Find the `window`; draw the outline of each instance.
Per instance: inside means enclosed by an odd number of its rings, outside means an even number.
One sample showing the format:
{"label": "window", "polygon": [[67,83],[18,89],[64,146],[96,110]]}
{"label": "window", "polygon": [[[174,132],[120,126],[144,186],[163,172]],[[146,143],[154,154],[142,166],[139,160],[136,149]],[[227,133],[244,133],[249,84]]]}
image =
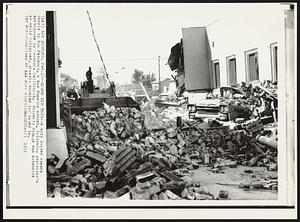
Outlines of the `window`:
{"label": "window", "polygon": [[233,85],[237,84],[237,80],[236,65],[236,60],[235,56],[229,56],[231,57],[227,57],[227,69],[228,77],[227,75],[228,79],[228,85]]}
{"label": "window", "polygon": [[212,62],[213,66],[213,73],[215,82],[214,83],[215,88],[219,88],[220,86],[220,71],[219,62],[220,61],[216,60]]}
{"label": "window", "polygon": [[257,80],[259,80],[259,72],[258,55],[256,48],[255,50],[252,50],[245,52],[246,66],[246,81],[249,82]]}
{"label": "window", "polygon": [[273,83],[274,81],[278,81],[278,50],[277,43],[273,43],[275,44],[271,44],[270,48],[271,50],[271,64],[272,78]]}

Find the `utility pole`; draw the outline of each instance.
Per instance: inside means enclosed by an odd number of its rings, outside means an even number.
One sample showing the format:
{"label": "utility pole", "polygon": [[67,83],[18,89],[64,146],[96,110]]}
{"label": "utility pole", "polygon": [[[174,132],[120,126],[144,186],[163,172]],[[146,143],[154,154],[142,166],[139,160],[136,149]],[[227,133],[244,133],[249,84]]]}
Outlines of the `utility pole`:
{"label": "utility pole", "polygon": [[158,56],[158,68],[159,82],[159,93],[161,93],[161,85],[160,72],[160,56]]}

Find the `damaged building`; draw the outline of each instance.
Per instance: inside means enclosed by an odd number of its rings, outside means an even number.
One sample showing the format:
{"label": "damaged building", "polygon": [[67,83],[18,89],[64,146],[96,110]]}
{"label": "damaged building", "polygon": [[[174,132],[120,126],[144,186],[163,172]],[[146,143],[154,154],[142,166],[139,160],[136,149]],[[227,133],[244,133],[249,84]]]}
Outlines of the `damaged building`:
{"label": "damaged building", "polygon": [[280,61],[284,61],[288,39],[284,38],[287,28],[285,11],[280,6],[276,7],[269,10],[267,15],[273,14],[273,16],[265,17],[265,8],[250,8],[246,11],[236,11],[206,26],[200,27],[183,28],[182,31],[183,36],[181,41],[172,47],[168,63],[172,71],[176,71],[177,75],[176,77],[178,86],[184,88],[189,92],[220,88],[222,86],[235,86],[243,82],[249,83],[251,82],[268,80],[274,82],[278,82],[279,73],[285,73],[285,63]]}
{"label": "damaged building", "polygon": [[293,66],[292,62],[285,60],[286,52],[293,48],[292,40],[293,27],[289,23],[293,18],[292,9],[284,9],[280,6],[271,10],[275,17],[265,19],[264,10],[257,8],[249,8],[247,16],[244,11],[237,11],[204,27],[183,28],[181,41],[173,46],[168,61],[171,70],[176,72],[177,97],[184,95],[188,99],[176,107],[159,107],[150,99],[142,106],[117,96],[108,98],[95,95],[80,99],[72,104],[63,104],[63,120],[67,130],[67,156],[58,156],[48,148],[50,158],[47,159],[47,189],[48,197],[87,197],[112,199],[119,198],[125,199],[162,200],[212,200],[235,199],[277,199],[278,181],[277,173],[278,167],[278,83],[283,84],[285,80],[281,81],[281,76],[294,72],[286,68]]}
{"label": "damaged building", "polygon": [[[270,105],[275,112],[273,117],[277,119],[277,96],[270,91],[278,89],[278,79],[284,77],[278,73],[288,75],[286,67],[287,63],[285,59],[286,53],[293,49],[293,43],[286,35],[290,29],[294,30],[288,23],[293,18],[287,15],[282,6],[272,8],[268,13],[274,15],[265,18],[265,8],[250,8],[247,10],[235,11],[203,27],[198,27],[182,28],[182,38],[179,43],[173,46],[168,61],[169,66],[172,71],[176,72],[175,78],[177,87],[176,94],[188,98],[188,105],[190,118],[212,117],[224,119],[229,119],[228,115],[222,115],[222,109],[228,109],[228,100],[239,94],[241,99],[245,94],[248,88],[261,88],[257,91],[263,90],[274,99],[266,101],[268,108]],[[224,94],[227,101],[221,101],[220,98],[224,98]],[[270,90],[261,89],[262,85]],[[248,118],[247,115],[236,116]],[[244,89],[238,93],[238,88]],[[293,63],[288,65],[293,68]],[[282,78],[280,82],[284,82]]]}

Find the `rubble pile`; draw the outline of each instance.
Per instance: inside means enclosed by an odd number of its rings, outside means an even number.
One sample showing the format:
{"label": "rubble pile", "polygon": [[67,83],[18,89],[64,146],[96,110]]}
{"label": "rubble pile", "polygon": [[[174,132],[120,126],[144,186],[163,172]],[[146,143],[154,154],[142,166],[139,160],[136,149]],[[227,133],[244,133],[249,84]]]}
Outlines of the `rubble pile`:
{"label": "rubble pile", "polygon": [[187,120],[188,118],[188,111],[185,105],[180,106],[176,107],[172,106],[166,107],[158,107],[151,101],[143,106],[142,109],[142,113],[144,114],[145,122],[145,127],[149,129],[166,128],[171,127],[176,125],[176,117],[180,116],[183,120]]}
{"label": "rubble pile", "polygon": [[234,129],[224,126],[217,121],[185,121],[178,127],[174,121],[166,121],[162,127],[148,127],[152,123],[149,117],[158,118],[158,111],[149,109],[142,112],[134,108],[118,108],[106,106],[95,111],[85,111],[80,115],[72,115],[73,131],[68,137],[68,147],[70,156],[60,168],[55,167],[58,161],[55,155],[47,160],[48,170],[48,196],[53,197],[88,197],[111,198],[125,197],[131,199],[187,199],[192,200],[221,199],[229,196],[223,190],[218,197],[213,195],[197,181],[191,179],[191,171],[198,168],[203,164],[209,166],[214,173],[222,173],[225,167],[234,167],[238,165],[257,166],[263,166],[271,170],[277,170],[277,145],[276,141],[277,132],[272,124],[264,125],[259,118],[250,120],[236,125]]}
{"label": "rubble pile", "polygon": [[244,92],[246,96],[244,101],[246,106],[250,108],[252,118],[259,117],[273,117],[273,112],[277,113],[277,82],[265,81],[264,82],[256,84],[257,85],[248,84],[250,85],[242,84],[239,88]]}
{"label": "rubble pile", "polygon": [[[255,178],[248,183],[243,183],[239,184],[239,188],[242,188],[247,190],[251,189],[252,190],[258,189],[273,190],[278,190],[278,177],[276,176],[271,176],[260,178],[256,178],[256,176],[254,174],[251,176]],[[247,172],[249,173],[254,173],[252,172]]]}

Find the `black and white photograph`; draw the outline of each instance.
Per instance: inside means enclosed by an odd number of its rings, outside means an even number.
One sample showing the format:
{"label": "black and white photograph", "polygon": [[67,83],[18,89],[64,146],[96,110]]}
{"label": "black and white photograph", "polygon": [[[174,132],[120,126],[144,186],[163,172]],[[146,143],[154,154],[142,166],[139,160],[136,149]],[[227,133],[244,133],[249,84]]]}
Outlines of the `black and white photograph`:
{"label": "black and white photograph", "polygon": [[[277,171],[278,165],[277,153],[278,147],[278,103],[277,90],[282,61],[280,38],[286,27],[279,23],[285,15],[281,5],[262,6],[258,5],[245,6],[227,5],[217,6],[201,6],[194,7],[177,5],[165,6],[130,6],[98,7],[94,10],[77,12],[48,12],[53,20],[47,22],[54,24],[51,34],[57,39],[55,61],[59,64],[54,72],[60,81],[56,83],[49,80],[49,84],[59,84],[59,91],[47,91],[47,104],[53,104],[47,116],[49,135],[47,151],[51,156],[47,160],[47,191],[49,197],[120,198],[154,200],[173,200],[186,199],[190,200],[247,199],[277,199],[278,179]],[[57,140],[63,137],[63,131],[67,132],[66,141]],[[60,101],[55,101],[55,94],[59,94]],[[59,106],[61,114],[55,112]],[[264,21],[267,13],[269,19]],[[223,15],[215,12],[220,10]]]}
{"label": "black and white photograph", "polygon": [[[9,77],[16,68],[11,68],[13,53],[7,53],[8,81],[8,93],[22,88],[21,98],[9,104],[12,109],[16,103],[22,107],[21,112],[9,110],[9,128],[6,177],[11,179],[11,185],[7,185],[7,198],[12,196],[19,207],[27,202],[34,206],[43,205],[34,203],[34,199],[17,200],[22,189],[16,187],[22,180],[13,178],[13,173],[22,173],[13,169],[17,161],[11,146],[22,145],[19,149],[28,163],[22,172],[26,170],[37,193],[42,193],[47,205],[77,206],[81,200],[83,207],[90,200],[93,206],[109,200],[109,204],[147,206],[153,205],[202,206],[219,205],[236,206],[275,205],[295,206],[296,150],[296,32],[296,3],[129,3],[57,4],[53,3],[35,13],[24,7],[24,17],[13,11],[14,4],[7,6],[7,32],[8,50],[17,51],[20,44],[13,45],[14,39],[24,38],[20,54],[24,67],[22,82],[13,89]],[[13,14],[20,16],[20,36],[14,27]],[[15,141],[13,135],[17,131],[23,133],[23,142]],[[20,120],[22,124],[19,130],[10,125]]]}

